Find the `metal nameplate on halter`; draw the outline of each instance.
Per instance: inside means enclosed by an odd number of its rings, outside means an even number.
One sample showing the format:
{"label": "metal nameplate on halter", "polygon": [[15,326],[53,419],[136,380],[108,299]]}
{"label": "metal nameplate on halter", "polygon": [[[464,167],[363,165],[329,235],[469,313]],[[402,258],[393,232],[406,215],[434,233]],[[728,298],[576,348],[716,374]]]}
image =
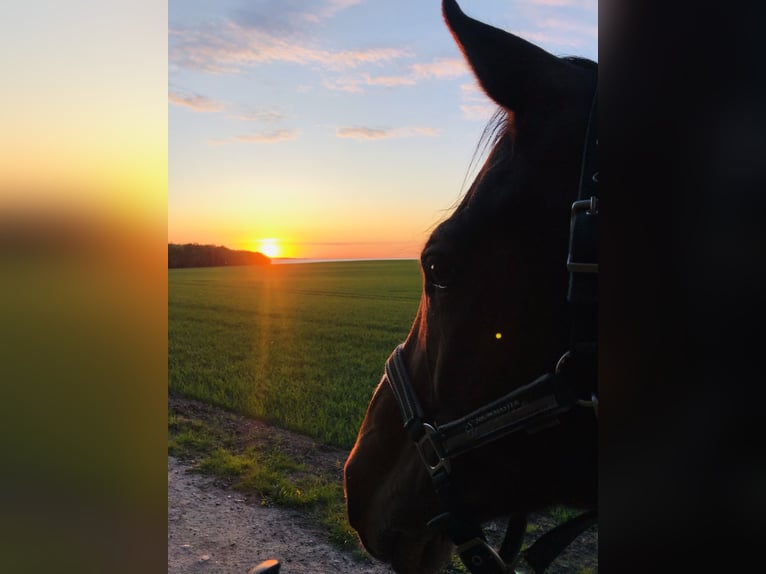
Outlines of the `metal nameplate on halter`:
{"label": "metal nameplate on halter", "polygon": [[[573,231],[575,227],[575,221],[578,215],[584,212],[585,216],[598,216],[598,198],[593,196],[587,200],[580,200],[576,201],[572,204],[571,215],[571,227]],[[568,271],[578,273],[598,273],[598,263],[573,261],[571,249],[567,261],[567,267]]]}

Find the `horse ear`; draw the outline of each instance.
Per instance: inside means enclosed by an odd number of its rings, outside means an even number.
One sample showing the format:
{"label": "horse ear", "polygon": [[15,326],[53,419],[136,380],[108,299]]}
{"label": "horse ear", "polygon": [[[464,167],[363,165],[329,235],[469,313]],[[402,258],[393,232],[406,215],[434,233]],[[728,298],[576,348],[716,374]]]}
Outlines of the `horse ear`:
{"label": "horse ear", "polygon": [[566,63],[542,49],[512,34],[473,19],[464,14],[455,0],[443,0],[442,7],[444,18],[456,42],[465,56],[479,82],[489,97],[504,108],[517,112],[522,112],[531,106],[542,107],[555,100],[561,93],[571,69]]}

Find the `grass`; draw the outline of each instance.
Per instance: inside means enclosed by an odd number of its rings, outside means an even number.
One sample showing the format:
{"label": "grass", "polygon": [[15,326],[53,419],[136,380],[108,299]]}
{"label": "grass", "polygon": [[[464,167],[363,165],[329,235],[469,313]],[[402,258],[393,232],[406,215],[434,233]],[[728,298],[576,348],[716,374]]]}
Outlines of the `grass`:
{"label": "grass", "polygon": [[171,391],[306,434],[324,443],[345,448],[351,447],[368,401],[381,376],[385,360],[395,346],[405,338],[417,309],[422,284],[417,261],[374,261],[195,269],[169,269],[168,379]]}
{"label": "grass", "polygon": [[562,524],[578,516],[582,511],[577,509],[559,505],[555,505],[548,509],[549,515],[555,520],[557,524]]}
{"label": "grass", "polygon": [[[395,346],[405,338],[417,309],[421,288],[420,268],[416,261],[378,261],[168,270],[168,374],[170,391],[310,436],[320,442],[350,450],[373,390],[382,375],[384,362]],[[168,422],[170,455],[195,460],[197,471],[225,478],[233,488],[259,495],[263,503],[298,508],[312,516],[336,545],[360,553],[356,536],[347,523],[341,482],[302,466],[277,449],[244,448],[220,426],[170,413]]]}
{"label": "grass", "polygon": [[220,477],[225,480],[231,488],[250,494],[257,495],[265,506],[279,506],[299,509],[321,526],[330,542],[360,558],[364,555],[359,546],[357,538],[347,522],[342,487],[336,476],[327,476],[318,469],[308,467],[294,460],[276,446],[263,447],[245,446],[241,438],[228,433],[221,426],[170,412],[169,417],[169,454],[184,460],[194,460],[194,472]]}

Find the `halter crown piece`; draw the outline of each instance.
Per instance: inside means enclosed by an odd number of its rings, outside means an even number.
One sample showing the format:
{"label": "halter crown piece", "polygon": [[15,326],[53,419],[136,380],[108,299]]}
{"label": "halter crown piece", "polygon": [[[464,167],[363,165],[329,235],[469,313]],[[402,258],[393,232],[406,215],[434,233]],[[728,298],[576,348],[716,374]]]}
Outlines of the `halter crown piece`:
{"label": "halter crown piece", "polygon": [[522,559],[539,574],[582,532],[596,522],[597,510],[588,511],[550,530],[524,551],[520,551],[526,526],[526,515],[519,513],[510,515],[504,540],[498,552],[489,545],[479,525],[464,519],[456,511],[450,478],[453,458],[510,434],[522,431],[535,433],[556,424],[559,415],[578,407],[593,408],[596,418],[598,413],[597,387],[598,231],[599,198],[598,193],[598,154],[597,97],[594,93],[588,124],[577,200],[572,204],[567,268],[570,276],[567,297],[571,313],[570,347],[557,363],[554,370],[455,421],[438,426],[427,421],[408,376],[400,344],[394,351],[385,364],[386,377],[398,402],[406,431],[415,444],[440,500],[447,511],[433,518],[428,526],[445,530],[455,545],[462,561],[472,574],[505,574],[513,572]]}

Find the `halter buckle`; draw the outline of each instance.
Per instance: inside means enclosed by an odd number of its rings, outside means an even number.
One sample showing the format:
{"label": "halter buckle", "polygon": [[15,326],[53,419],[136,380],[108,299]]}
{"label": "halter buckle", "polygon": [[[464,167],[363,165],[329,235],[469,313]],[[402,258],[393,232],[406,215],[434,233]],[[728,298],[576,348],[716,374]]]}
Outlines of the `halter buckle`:
{"label": "halter buckle", "polygon": [[[567,268],[570,273],[598,273],[598,262],[579,261],[575,261],[575,255],[579,260],[580,251],[584,249],[588,252],[594,248],[589,244],[592,241],[591,232],[586,232],[584,227],[578,224],[578,217],[584,216],[589,219],[597,217],[599,212],[598,199],[596,196],[592,196],[588,199],[575,201],[572,205],[571,211],[570,236],[570,249],[567,262]],[[578,229],[579,233],[575,234]],[[577,254],[573,253],[577,250]]]}
{"label": "halter buckle", "polygon": [[416,442],[418,452],[432,479],[437,474],[442,471],[448,474],[451,472],[451,465],[450,460],[445,451],[438,430],[428,423],[422,423],[423,434]]}

